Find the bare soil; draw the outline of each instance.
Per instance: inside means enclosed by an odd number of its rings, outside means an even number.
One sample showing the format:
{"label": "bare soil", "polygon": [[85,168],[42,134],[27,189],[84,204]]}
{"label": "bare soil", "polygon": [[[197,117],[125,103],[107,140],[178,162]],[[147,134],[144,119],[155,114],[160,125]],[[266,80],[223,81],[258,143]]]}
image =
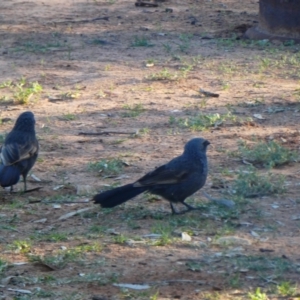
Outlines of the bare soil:
{"label": "bare soil", "polygon": [[[204,191],[216,198],[222,197],[222,189],[212,189],[213,182],[245,166],[241,159],[231,155],[241,139],[249,142],[275,140],[292,150],[299,151],[299,49],[297,45],[284,45],[278,41],[252,42],[242,39],[246,29],[258,23],[258,1],[222,0],[159,1],[157,7],[137,7],[133,0],[101,0],[89,1],[71,0],[33,1],[2,0],[0,4],[0,83],[11,81],[15,84],[22,78],[42,85],[44,92],[22,105],[15,102],[12,89],[4,88],[0,90],[1,133],[8,133],[17,117],[24,110],[32,110],[36,117],[36,129],[41,148],[39,159],[31,172],[42,181],[28,177],[29,188],[42,186],[41,190],[25,194],[1,192],[0,235],[1,261],[9,264],[0,272],[0,299],[218,299],[249,299],[248,293],[259,287],[272,299],[283,299],[276,287],[283,282],[298,284],[300,276],[299,245],[299,170],[296,162],[271,170],[286,177],[287,190],[284,194],[248,199],[231,210],[208,201],[200,191],[193,196],[193,204],[203,206],[203,210],[172,217],[168,201],[142,195],[115,209],[103,210],[90,201],[94,193],[111,185],[119,185],[134,181],[147,172],[180,154],[185,143],[192,137],[201,136],[212,142],[208,152],[210,171]],[[199,113],[225,113],[229,111],[241,121],[229,121],[204,131],[195,131],[172,122]],[[100,160],[118,158],[125,163],[123,170],[113,178],[89,169],[89,164]],[[33,257],[55,256],[71,249],[71,254],[60,264],[33,261]],[[218,237],[235,236],[246,240],[224,246],[215,243]],[[116,287],[114,283],[150,285],[150,289],[140,290]],[[62,215],[87,207],[91,209],[60,221]],[[219,94],[219,98],[207,98],[199,93],[200,88]],[[144,235],[161,232],[165,239],[152,240]],[[189,232],[192,241],[181,241],[181,232]],[[21,192],[24,185],[21,181],[15,188]],[[82,203],[62,203],[66,201],[78,201]],[[83,133],[96,133],[100,135],[87,135]]]}

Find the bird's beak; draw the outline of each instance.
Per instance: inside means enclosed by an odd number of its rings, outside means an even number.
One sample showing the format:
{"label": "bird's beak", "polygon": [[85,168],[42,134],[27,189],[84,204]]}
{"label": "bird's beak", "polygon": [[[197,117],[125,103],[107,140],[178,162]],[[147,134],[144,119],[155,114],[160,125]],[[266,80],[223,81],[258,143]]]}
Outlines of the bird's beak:
{"label": "bird's beak", "polygon": [[208,140],[205,140],[203,144],[205,145],[203,146],[207,146],[211,144],[210,143]]}

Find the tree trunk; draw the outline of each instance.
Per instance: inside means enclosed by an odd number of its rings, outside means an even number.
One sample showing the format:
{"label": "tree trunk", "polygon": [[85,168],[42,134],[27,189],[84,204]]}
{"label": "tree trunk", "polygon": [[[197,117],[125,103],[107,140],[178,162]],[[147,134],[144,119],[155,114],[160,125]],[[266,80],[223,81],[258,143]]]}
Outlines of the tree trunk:
{"label": "tree trunk", "polygon": [[268,39],[291,40],[300,41],[300,0],[260,0],[259,7],[259,25],[256,27],[250,28],[246,33],[247,36],[252,39]]}

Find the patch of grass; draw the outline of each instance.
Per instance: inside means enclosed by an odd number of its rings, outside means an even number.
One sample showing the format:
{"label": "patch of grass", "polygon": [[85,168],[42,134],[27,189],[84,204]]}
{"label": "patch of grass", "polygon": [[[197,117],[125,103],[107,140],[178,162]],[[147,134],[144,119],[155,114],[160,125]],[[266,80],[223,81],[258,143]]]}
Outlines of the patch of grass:
{"label": "patch of grass", "polygon": [[123,170],[124,164],[122,160],[113,158],[114,159],[103,159],[99,161],[95,162],[90,162],[88,166],[89,171],[90,170],[99,172],[101,175],[106,176],[111,176],[119,174]]}
{"label": "patch of grass", "polygon": [[164,68],[164,69],[158,72],[150,74],[151,75],[146,76],[146,79],[154,81],[162,81],[166,80],[171,81],[180,79],[179,78],[179,76],[177,72],[172,72],[166,68]]}
{"label": "patch of grass", "polygon": [[37,234],[30,237],[34,240],[45,241],[54,242],[58,242],[67,241],[68,239],[68,235],[67,233],[55,232],[54,233],[46,234]]}
{"label": "patch of grass", "polygon": [[60,250],[56,253],[52,255],[38,256],[40,255],[28,255],[28,259],[32,262],[36,262],[44,264],[49,266],[54,269],[61,269],[65,267],[68,262],[79,262],[83,259],[85,254],[88,252],[93,252],[97,253],[101,252],[103,247],[98,242],[90,244],[85,244],[77,246],[76,247],[64,250]]}
{"label": "patch of grass", "polygon": [[26,240],[14,240],[12,244],[8,245],[8,248],[16,252],[17,253],[22,253],[24,254],[30,252],[32,248],[31,242]]}
{"label": "patch of grass", "polygon": [[204,264],[193,261],[189,261],[191,262],[187,262],[186,265],[188,268],[188,270],[190,270],[194,272],[201,272],[203,269],[203,265]]}
{"label": "patch of grass", "polygon": [[190,117],[176,119],[174,116],[170,117],[169,122],[171,125],[175,124],[180,126],[181,127],[188,128],[193,131],[202,131],[207,130],[212,127],[217,127],[219,126],[226,121],[230,120],[231,121],[236,122],[236,118],[229,112],[229,113],[222,115],[218,113],[210,114],[203,114],[201,113],[195,116],[188,116]]}
{"label": "patch of grass", "polygon": [[245,268],[251,271],[260,273],[262,275],[263,273],[270,272],[274,275],[280,276],[285,272],[296,272],[296,266],[290,261],[284,258],[280,257],[275,257],[253,256],[242,256],[240,257],[236,257],[234,260],[234,265],[239,268]]}
{"label": "patch of grass", "polygon": [[193,36],[192,34],[181,34],[179,38],[181,42],[178,46],[179,51],[186,53],[187,51],[190,47],[190,42]]}
{"label": "patch of grass", "polygon": [[2,259],[0,259],[0,277],[3,272],[4,274],[5,269],[6,271],[7,266],[7,262]]}
{"label": "patch of grass", "polygon": [[124,105],[124,109],[126,109],[126,112],[122,113],[122,117],[129,117],[133,118],[138,116],[145,111],[145,110],[142,104],[136,104],[131,106],[129,105]]}
{"label": "patch of grass", "polygon": [[240,288],[242,286],[242,282],[241,279],[240,274],[234,274],[232,275],[228,277],[227,276],[227,281],[228,285],[232,288]]}
{"label": "patch of grass", "polygon": [[131,44],[132,47],[153,47],[154,45],[155,44],[151,44],[146,37],[141,37],[135,36],[133,42]]}
{"label": "patch of grass", "polygon": [[269,299],[265,293],[261,292],[260,288],[257,288],[255,292],[253,293],[249,292],[248,295],[249,299],[252,300],[267,300]]}
{"label": "patch of grass", "polygon": [[93,225],[89,228],[89,232],[92,233],[99,234],[103,234],[107,229],[107,227],[105,226],[97,225]]}
{"label": "patch of grass", "polygon": [[275,175],[270,173],[263,175],[258,174],[254,168],[249,168],[246,170],[241,170],[239,171],[236,179],[233,183],[232,187],[234,194],[248,198],[274,194],[280,194],[285,192],[285,188],[284,186],[285,180],[285,176]]}
{"label": "patch of grass", "polygon": [[67,113],[63,115],[62,118],[63,119],[67,121],[72,121],[76,119],[76,115],[69,113]]}
{"label": "patch of grass", "polygon": [[64,100],[71,99],[77,99],[80,95],[80,91],[79,93],[76,89],[76,91],[70,91],[59,94],[58,97],[62,98],[60,99],[66,99]]}
{"label": "patch of grass", "polygon": [[284,297],[290,297],[296,294],[297,286],[290,283],[291,282],[283,281],[285,282],[281,282],[278,286],[277,284],[277,290],[278,294]]}
{"label": "patch of grass", "polygon": [[113,239],[116,244],[125,244],[129,239],[129,238],[122,234],[121,234],[114,236]]}
{"label": "patch of grass", "polygon": [[163,46],[164,50],[168,53],[171,53],[172,49],[172,46],[169,44],[163,44]]}
{"label": "patch of grass", "polygon": [[14,84],[14,86],[10,88],[13,92],[13,97],[14,101],[20,104],[28,104],[31,99],[33,99],[33,96],[36,96],[41,93],[43,89],[41,85],[37,82],[27,82],[26,78],[21,78],[18,82]]}
{"label": "patch of grass", "polygon": [[21,51],[25,52],[42,53],[46,53],[52,50],[52,48],[57,48],[62,46],[63,45],[59,42],[58,41],[54,42],[50,42],[42,44],[43,43],[38,43],[31,41],[26,41],[19,46],[13,49],[16,52],[21,52]]}
{"label": "patch of grass", "polygon": [[275,141],[271,141],[266,143],[264,142],[260,142],[253,146],[248,145],[244,142],[239,143],[238,150],[239,156],[245,160],[254,164],[259,164],[265,167],[271,168],[285,164],[290,162],[294,162],[298,161],[299,157],[297,153],[286,148],[279,144]]}
{"label": "patch of grass", "polygon": [[172,228],[169,226],[164,223],[166,222],[156,222],[154,226],[151,228],[151,232],[158,234],[161,234],[161,237],[158,239],[154,241],[153,245],[158,246],[163,246],[171,244],[174,240],[174,239],[172,236]]}

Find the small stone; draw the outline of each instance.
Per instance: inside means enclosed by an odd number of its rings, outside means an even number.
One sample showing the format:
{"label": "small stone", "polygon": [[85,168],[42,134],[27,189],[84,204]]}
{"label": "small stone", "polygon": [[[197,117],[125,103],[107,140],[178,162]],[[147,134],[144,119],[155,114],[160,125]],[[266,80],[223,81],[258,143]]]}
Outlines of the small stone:
{"label": "small stone", "polygon": [[183,233],[182,231],[181,236],[182,241],[191,241],[192,239],[192,238],[188,233],[184,232]]}
{"label": "small stone", "polygon": [[250,245],[252,244],[250,240],[247,239],[234,236],[225,236],[227,237],[222,237],[216,240],[215,243],[215,244],[222,245]]}

